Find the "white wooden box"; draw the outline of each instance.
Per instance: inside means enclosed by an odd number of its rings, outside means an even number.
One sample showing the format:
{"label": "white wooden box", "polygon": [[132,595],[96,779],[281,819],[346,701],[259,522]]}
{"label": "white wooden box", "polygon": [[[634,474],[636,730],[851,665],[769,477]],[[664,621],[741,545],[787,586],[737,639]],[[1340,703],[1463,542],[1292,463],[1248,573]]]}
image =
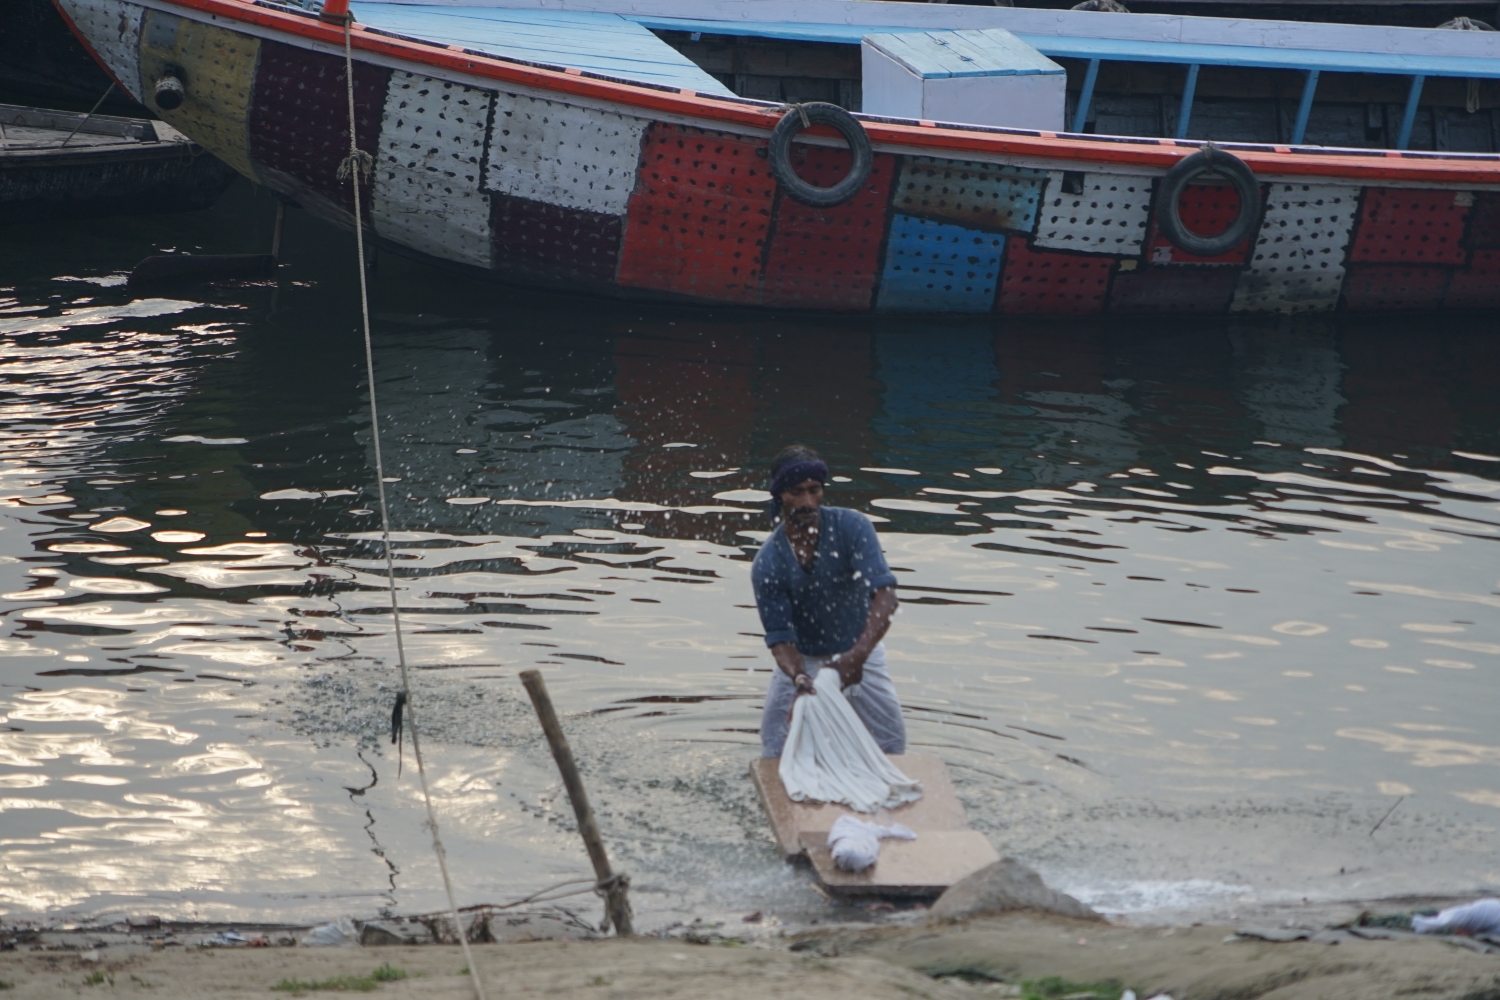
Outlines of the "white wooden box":
{"label": "white wooden box", "polygon": [[910,32],[866,35],[862,39],[863,113],[924,120],[1055,131],[1063,131],[1067,79],[1065,69],[1002,28]]}

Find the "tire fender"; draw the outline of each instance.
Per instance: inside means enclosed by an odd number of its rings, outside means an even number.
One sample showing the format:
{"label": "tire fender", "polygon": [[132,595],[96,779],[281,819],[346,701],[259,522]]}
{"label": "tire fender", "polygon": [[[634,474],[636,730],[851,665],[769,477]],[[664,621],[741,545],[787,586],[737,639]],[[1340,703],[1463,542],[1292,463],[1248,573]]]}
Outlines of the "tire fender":
{"label": "tire fender", "polygon": [[[1158,189],[1156,219],[1160,232],[1179,250],[1200,257],[1216,257],[1230,252],[1255,234],[1260,224],[1263,206],[1259,183],[1250,167],[1240,158],[1209,143],[1198,151],[1178,161],[1165,175]],[[1191,232],[1182,221],[1179,208],[1180,197],[1189,184],[1208,173],[1214,173],[1228,180],[1240,198],[1240,212],[1224,233],[1206,236]]]}
{"label": "tire fender", "polygon": [[[800,203],[814,207],[833,207],[851,200],[867,182],[873,166],[873,151],[871,143],[862,125],[843,108],[824,102],[813,102],[791,106],[772,131],[769,142],[768,157],[771,172],[789,196]],[[791,162],[791,143],[800,132],[813,124],[825,124],[836,130],[848,144],[852,158],[851,170],[839,183],[827,188],[819,187],[804,180],[795,171]]]}

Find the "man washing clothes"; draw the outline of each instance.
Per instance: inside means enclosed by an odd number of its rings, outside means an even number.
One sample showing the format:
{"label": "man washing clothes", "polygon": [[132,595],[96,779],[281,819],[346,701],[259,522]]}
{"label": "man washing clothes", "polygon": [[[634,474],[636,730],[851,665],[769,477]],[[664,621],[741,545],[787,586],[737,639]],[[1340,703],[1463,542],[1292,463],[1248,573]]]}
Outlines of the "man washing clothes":
{"label": "man washing clothes", "polygon": [[859,511],[823,505],[827,466],[814,450],[795,444],[783,450],[772,463],[771,512],[776,525],[754,560],[752,578],[766,643],[780,669],[774,674],[767,694],[760,733],[764,758],[779,758],[787,738],[791,706],[798,695],[815,695],[813,677],[824,666],[838,670],[844,695],[880,747],[887,754],[904,754],[906,738],[900,706],[886,666],[882,639],[897,608],[896,581],[885,560],[872,522]]}

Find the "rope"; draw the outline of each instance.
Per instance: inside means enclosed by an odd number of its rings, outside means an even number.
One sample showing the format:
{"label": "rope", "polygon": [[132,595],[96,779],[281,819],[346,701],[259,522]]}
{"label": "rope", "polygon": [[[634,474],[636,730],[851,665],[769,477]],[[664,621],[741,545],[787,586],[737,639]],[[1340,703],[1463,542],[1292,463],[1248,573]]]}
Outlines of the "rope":
{"label": "rope", "polygon": [[[599,891],[599,883],[593,879],[583,878],[568,880],[540,890],[526,897],[502,904],[484,904],[480,906],[465,908],[472,909],[506,910],[534,902],[551,902],[556,900]],[[564,892],[557,891],[572,885],[581,885],[585,887]]]}
{"label": "rope", "polygon": [[629,876],[623,873],[615,873],[610,878],[598,881],[593,886],[592,890],[604,903],[605,907],[604,918],[601,924],[600,931],[607,931],[612,921],[610,906],[610,899],[614,891],[628,889],[631,883]]}
{"label": "rope", "polygon": [[800,116],[803,129],[810,127],[811,123],[805,107],[803,103],[785,103],[777,110],[784,115],[789,112],[795,110]]}
{"label": "rope", "polygon": [[[606,907],[604,920],[600,930],[607,930],[610,924],[608,904],[610,894],[618,889],[628,889],[631,883],[629,876],[623,873],[618,873],[605,880],[585,878],[567,880],[539,890],[525,897],[501,904],[478,904],[462,908],[463,912],[484,911],[504,911],[532,903],[546,903],[580,895],[593,894],[604,900]],[[569,891],[560,891],[570,886],[583,886]]]}
{"label": "rope", "polygon": [[103,104],[115,87],[115,83],[112,82],[101,97],[91,110],[84,116],[73,130],[57,148],[66,147],[71,140],[83,127],[87,123]]}
{"label": "rope", "polygon": [[412,737],[413,749],[427,815],[425,825],[431,832],[433,849],[440,869],[456,934],[463,951],[478,1000],[487,1000],[477,965],[472,956],[466,933],[461,923],[425,769],[403,638],[394,566],[379,424],[363,234],[360,189],[361,179],[369,177],[373,162],[372,156],[358,148],[351,40],[352,14],[344,16],[344,46],[350,145],[350,153],[338,169],[338,178],[351,180],[358,258],[363,337],[369,397],[369,405],[386,571],[407,722]]}

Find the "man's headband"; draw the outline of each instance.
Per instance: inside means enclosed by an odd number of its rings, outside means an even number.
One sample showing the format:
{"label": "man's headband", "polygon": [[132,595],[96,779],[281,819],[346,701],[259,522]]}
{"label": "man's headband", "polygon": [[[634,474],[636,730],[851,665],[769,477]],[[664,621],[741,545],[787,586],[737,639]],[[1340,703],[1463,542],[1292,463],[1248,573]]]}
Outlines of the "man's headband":
{"label": "man's headband", "polygon": [[775,472],[770,488],[772,499],[778,499],[782,493],[794,486],[811,479],[825,484],[828,477],[828,468],[825,462],[818,460],[805,460],[787,464]]}

